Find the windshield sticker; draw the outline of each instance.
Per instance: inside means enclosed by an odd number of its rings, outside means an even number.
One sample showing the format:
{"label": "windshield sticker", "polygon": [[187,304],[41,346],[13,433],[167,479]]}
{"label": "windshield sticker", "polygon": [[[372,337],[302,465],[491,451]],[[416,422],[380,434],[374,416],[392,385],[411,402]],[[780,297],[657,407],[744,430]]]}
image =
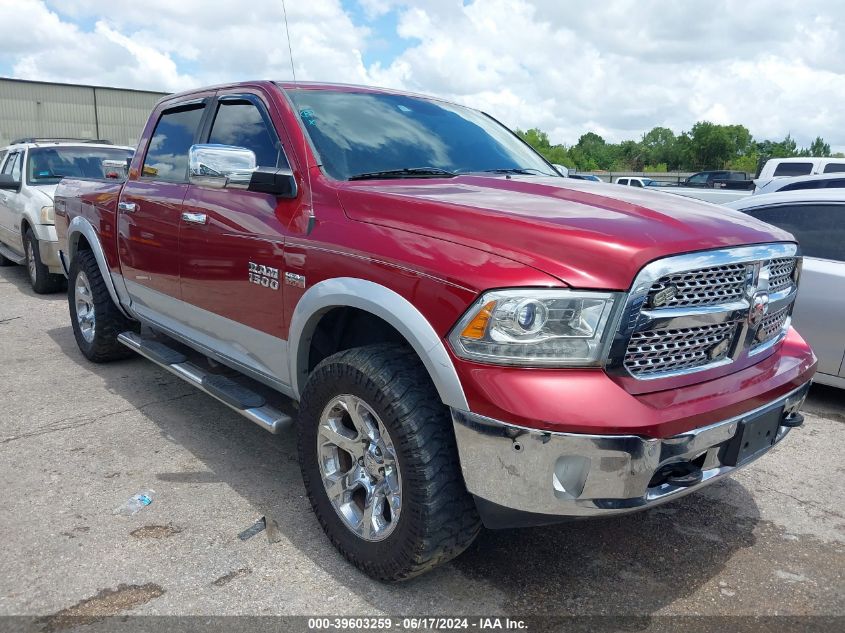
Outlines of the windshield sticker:
{"label": "windshield sticker", "polygon": [[301,117],[305,123],[311,126],[315,126],[316,123],[313,110],[309,109],[301,109],[300,112]]}
{"label": "windshield sticker", "polygon": [[403,104],[398,104],[396,108],[405,113],[413,112],[412,111],[412,110],[406,106],[402,105]]}

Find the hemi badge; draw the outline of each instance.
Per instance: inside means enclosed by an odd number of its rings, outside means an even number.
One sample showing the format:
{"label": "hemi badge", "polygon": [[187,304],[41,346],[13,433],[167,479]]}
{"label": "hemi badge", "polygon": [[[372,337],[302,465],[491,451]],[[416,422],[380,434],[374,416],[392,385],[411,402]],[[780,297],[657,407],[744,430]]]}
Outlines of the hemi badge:
{"label": "hemi badge", "polygon": [[300,288],[305,288],[306,282],[306,276],[290,272],[285,272],[285,283],[292,286]]}

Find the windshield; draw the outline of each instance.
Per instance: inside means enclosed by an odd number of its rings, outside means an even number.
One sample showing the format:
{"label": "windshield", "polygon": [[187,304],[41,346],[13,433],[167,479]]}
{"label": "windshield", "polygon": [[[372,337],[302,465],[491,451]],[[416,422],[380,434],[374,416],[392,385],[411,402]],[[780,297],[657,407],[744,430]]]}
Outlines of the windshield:
{"label": "windshield", "polygon": [[373,176],[380,172],[391,171],[393,177],[417,177],[423,175],[419,168],[427,168],[426,177],[446,177],[459,173],[505,170],[541,175],[558,176],[551,166],[510,131],[489,117],[477,111],[451,104],[402,95],[294,89],[288,92],[318,153],[324,169],[332,177],[343,180],[363,174]]}
{"label": "windshield", "polygon": [[64,176],[90,178],[122,178],[123,174],[117,172],[116,168],[104,168],[102,161],[109,160],[125,162],[134,152],[130,150],[121,148],[88,147],[83,146],[54,146],[29,149],[27,161],[27,183],[31,185],[57,184]]}

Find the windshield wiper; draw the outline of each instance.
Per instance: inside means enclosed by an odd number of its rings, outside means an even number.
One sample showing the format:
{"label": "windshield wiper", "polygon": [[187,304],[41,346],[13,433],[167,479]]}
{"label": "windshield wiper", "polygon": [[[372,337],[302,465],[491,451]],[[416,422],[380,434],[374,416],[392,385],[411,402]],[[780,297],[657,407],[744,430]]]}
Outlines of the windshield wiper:
{"label": "windshield wiper", "polygon": [[436,167],[414,167],[408,168],[369,172],[353,175],[348,178],[348,181],[385,178],[403,178],[426,177],[456,177],[456,173]]}
{"label": "windshield wiper", "polygon": [[495,169],[481,170],[485,173],[515,174],[526,175],[533,175],[537,174],[542,175],[552,175],[544,173],[540,170],[532,168],[499,168]]}

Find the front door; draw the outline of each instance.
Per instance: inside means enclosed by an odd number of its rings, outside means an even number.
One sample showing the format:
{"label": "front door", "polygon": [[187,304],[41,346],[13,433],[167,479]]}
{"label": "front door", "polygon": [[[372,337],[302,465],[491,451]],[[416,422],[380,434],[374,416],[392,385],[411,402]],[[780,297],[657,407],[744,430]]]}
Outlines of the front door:
{"label": "front door", "polygon": [[183,200],[188,190],[188,150],[199,134],[205,103],[199,101],[164,110],[160,114],[139,171],[131,174],[123,189],[118,206],[118,246],[122,272],[134,311],[141,316],[166,326],[180,314],[181,289],[179,279],[179,236]]}
{"label": "front door", "polygon": [[[21,194],[11,190],[0,190],[0,241],[19,253],[23,255],[23,246],[20,228],[20,215],[13,210],[17,207],[16,200]],[[2,167],[1,173],[9,175],[20,182],[24,176],[22,166],[24,155],[22,151],[10,153]]]}
{"label": "front door", "polygon": [[[289,384],[284,311],[284,248],[288,225],[299,209],[302,199],[282,200],[273,195],[237,189],[216,189],[199,185],[191,185],[185,198],[179,245],[182,300],[198,308],[192,324],[201,334],[213,340],[216,348],[243,367],[276,383]],[[268,107],[257,93],[221,94],[215,105],[213,117],[206,142],[247,148],[255,153],[258,167],[289,167],[280,136],[270,117]]]}

